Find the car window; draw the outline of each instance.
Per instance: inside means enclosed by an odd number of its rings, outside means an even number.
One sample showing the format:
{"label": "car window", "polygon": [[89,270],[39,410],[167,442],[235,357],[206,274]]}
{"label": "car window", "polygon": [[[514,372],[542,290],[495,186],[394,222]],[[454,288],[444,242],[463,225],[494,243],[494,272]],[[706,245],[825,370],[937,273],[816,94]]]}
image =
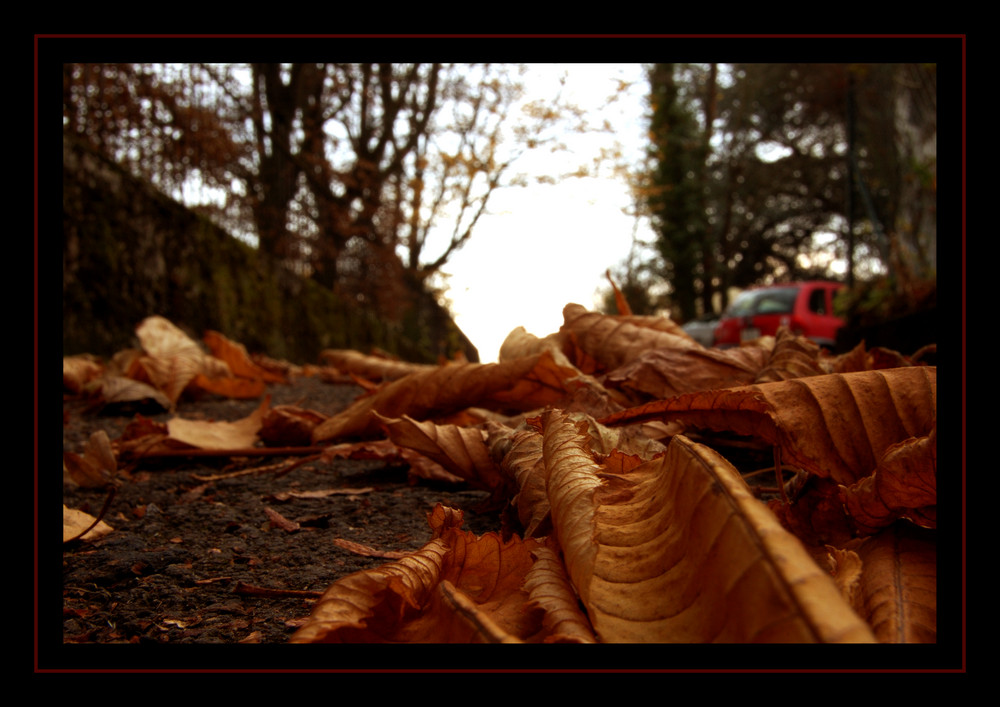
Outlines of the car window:
{"label": "car window", "polygon": [[755,306],[755,313],[760,314],[772,314],[789,313],[793,311],[795,301],[797,293],[797,288],[784,288],[780,289],[767,290],[760,293]]}
{"label": "car window", "polygon": [[820,288],[811,292],[808,304],[809,309],[814,313],[821,315],[827,314],[826,299],[826,289]]}
{"label": "car window", "polygon": [[753,303],[755,299],[755,292],[744,292],[737,296],[728,307],[725,313],[726,317],[741,317],[746,316],[752,313]]}

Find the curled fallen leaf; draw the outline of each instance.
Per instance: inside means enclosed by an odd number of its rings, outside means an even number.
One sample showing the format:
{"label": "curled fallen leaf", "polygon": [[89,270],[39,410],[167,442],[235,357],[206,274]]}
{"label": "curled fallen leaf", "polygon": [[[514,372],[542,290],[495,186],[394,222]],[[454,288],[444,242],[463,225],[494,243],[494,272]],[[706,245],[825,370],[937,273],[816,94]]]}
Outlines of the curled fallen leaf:
{"label": "curled fallen leaf", "polygon": [[548,547],[541,547],[533,553],[535,561],[525,578],[524,587],[530,597],[528,610],[536,609],[543,612],[543,623],[546,635],[544,642],[549,643],[596,643],[597,639],[585,614],[580,608],[579,599],[568,578],[565,568],[556,551]]}
{"label": "curled fallen leaf", "polygon": [[413,373],[379,387],[375,392],[356,401],[345,410],[333,416],[316,427],[313,434],[314,443],[345,437],[378,435],[382,424],[371,414],[374,410],[385,417],[399,417],[406,415],[419,420],[455,412],[468,407],[482,407],[501,410],[530,410],[561,400],[567,393],[566,381],[579,374],[577,370],[557,362],[550,352],[546,351],[539,354],[502,363],[488,364],[469,363],[447,365]]}
{"label": "curled fallen leaf", "polygon": [[577,304],[568,304],[564,309],[564,323],[560,330],[572,344],[577,354],[569,356],[570,360],[579,365],[586,372],[591,372],[590,367],[579,363],[581,360],[592,361],[605,370],[612,370],[626,364],[647,351],[662,348],[700,348],[698,344],[679,328],[675,329],[668,324],[665,328],[659,328],[654,323],[657,318],[606,315],[590,311]]}
{"label": "curled fallen leaf", "polygon": [[139,362],[154,386],[163,392],[173,406],[187,385],[199,374],[217,375],[228,370],[222,362],[213,358],[213,363],[199,345],[173,323],[161,316],[151,316],[142,321],[136,330],[141,346],[146,355],[140,358]]}
{"label": "curled fallen leaf", "polygon": [[473,487],[495,492],[504,488],[508,480],[500,471],[490,456],[486,443],[486,434],[477,428],[461,427],[454,425],[438,425],[432,422],[419,422],[405,415],[401,418],[386,418],[374,413],[383,424],[389,437],[396,445],[410,449],[421,454],[438,463],[456,477],[470,483]]}
{"label": "curled fallen leaf", "polygon": [[555,410],[544,417],[544,452],[554,531],[565,558],[567,570],[601,642],[873,642],[871,630],[844,601],[834,583],[801,546],[752,495],[736,471],[716,453],[681,436],[674,437],[665,454],[620,474],[608,474],[591,458],[576,426]]}
{"label": "curled fallen leaf", "polygon": [[541,628],[536,615],[523,610],[528,597],[519,586],[532,563],[531,551],[539,547],[538,542],[515,539],[505,543],[493,532],[479,538],[460,529],[461,517],[439,506],[430,519],[437,536],[418,551],[375,569],[354,573],[334,583],[315,605],[308,620],[291,638],[291,643],[371,643],[375,642],[452,643],[492,642],[501,636],[505,640],[522,641],[535,638]]}
{"label": "curled fallen leaf", "polygon": [[905,440],[890,447],[881,459],[872,474],[847,487],[841,487],[841,495],[847,513],[860,534],[872,534],[902,517],[920,527],[936,528],[937,483],[936,470],[937,432],[936,425],[927,436]]}
{"label": "curled fallen leaf", "polygon": [[90,436],[81,454],[69,452],[64,453],[64,469],[72,481],[86,488],[93,488],[102,487],[114,482],[117,472],[117,461],[107,434],[104,430],[99,430]]}
{"label": "curled fallen leaf", "polygon": [[936,369],[932,367],[905,368],[816,376],[769,383],[693,393],[653,402],[613,414],[600,421],[607,425],[633,424],[652,419],[678,420],[696,426],[754,436],[781,447],[784,461],[847,486],[871,473],[890,446],[908,439],[928,435],[936,421]]}
{"label": "curled fallen leaf", "polygon": [[516,491],[511,498],[511,503],[516,510],[525,537],[537,537],[549,533],[551,529],[542,447],[542,437],[539,431],[530,427],[521,427],[516,430],[496,423],[489,423],[487,427],[489,449],[491,456],[504,474],[516,483]]}

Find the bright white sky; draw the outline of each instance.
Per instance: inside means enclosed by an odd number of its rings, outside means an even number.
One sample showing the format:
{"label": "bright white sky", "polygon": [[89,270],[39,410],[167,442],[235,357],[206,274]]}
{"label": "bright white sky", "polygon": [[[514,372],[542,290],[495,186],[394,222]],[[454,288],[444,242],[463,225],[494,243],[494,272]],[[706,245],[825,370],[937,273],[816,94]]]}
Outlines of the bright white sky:
{"label": "bright white sky", "polygon": [[[457,324],[477,348],[482,362],[494,362],[504,339],[515,327],[522,326],[531,333],[542,337],[558,330],[563,322],[562,309],[569,302],[596,309],[596,294],[607,286],[605,271],[627,258],[633,238],[634,218],[622,212],[632,204],[626,183],[609,175],[599,178],[569,178],[558,184],[503,189],[495,192],[470,241],[450,259],[444,270],[450,274],[448,295]],[[641,155],[647,129],[644,118],[647,83],[641,64],[548,64],[532,66],[525,78],[529,101],[556,95],[559,78],[565,71],[568,77],[563,93],[568,101],[586,109],[600,109],[622,81],[633,82],[631,89],[591,122],[598,124],[606,117],[616,128],[616,135],[567,136],[572,152],[546,156],[546,162],[530,155],[513,166],[513,172],[556,175],[590,163],[602,148],[620,142],[630,163]]]}

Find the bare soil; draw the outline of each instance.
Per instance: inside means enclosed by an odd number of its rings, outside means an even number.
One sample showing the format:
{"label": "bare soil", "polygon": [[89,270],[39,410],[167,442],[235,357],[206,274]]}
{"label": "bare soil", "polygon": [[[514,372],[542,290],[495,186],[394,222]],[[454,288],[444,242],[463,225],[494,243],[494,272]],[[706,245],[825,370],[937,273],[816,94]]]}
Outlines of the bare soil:
{"label": "bare soil", "polygon": [[[381,551],[414,551],[431,539],[427,515],[438,502],[465,511],[465,527],[479,534],[499,527],[498,513],[480,513],[486,493],[460,485],[410,482],[407,467],[369,461],[311,462],[286,471],[298,457],[248,459],[174,459],[131,469],[104,517],[115,530],[98,541],[62,547],[63,644],[284,644],[309,613],[316,597],[338,578],[392,561],[344,550],[333,542],[340,538]],[[330,414],[346,406],[361,390],[351,385],[325,383],[315,378],[300,378],[289,384],[271,386],[272,405],[288,403]],[[114,441],[137,412],[133,410],[88,411],[84,401],[64,400],[64,451],[80,452],[89,434],[102,427]],[[175,414],[190,419],[238,420],[250,414],[261,402],[214,398],[181,402]],[[97,516],[109,495],[101,489],[86,489],[64,482],[63,503]],[[290,497],[287,492],[324,489],[357,490],[351,493],[315,498]],[[146,416],[163,422],[170,417],[163,412]],[[299,528],[275,522],[275,512]]]}

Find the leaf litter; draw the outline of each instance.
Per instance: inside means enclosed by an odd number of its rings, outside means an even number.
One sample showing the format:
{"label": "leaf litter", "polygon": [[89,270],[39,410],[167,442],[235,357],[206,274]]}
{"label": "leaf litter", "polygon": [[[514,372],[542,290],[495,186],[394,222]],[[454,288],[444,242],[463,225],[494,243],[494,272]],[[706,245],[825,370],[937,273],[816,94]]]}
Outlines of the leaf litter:
{"label": "leaf litter", "polygon": [[[229,465],[249,473],[208,482],[188,504],[217,526],[224,515],[220,543],[197,560],[180,551],[193,518],[171,524],[162,548],[143,547],[142,560],[106,573],[97,583],[119,593],[173,574],[184,575],[190,616],[166,621],[152,615],[126,630],[98,630],[82,618],[103,608],[89,599],[72,560],[91,554],[115,556],[115,536],[130,537],[128,527],[179,512],[132,500],[131,518],[120,508],[108,520],[113,528],[98,541],[76,540],[64,550],[67,642],[151,641],[612,643],[891,643],[936,641],[936,369],[897,352],[859,348],[835,357],[787,331],[732,350],[702,348],[667,318],[599,314],[570,303],[559,331],[542,338],[514,329],[494,365],[446,360],[435,366],[397,361],[378,353],[324,351],[321,366],[299,367],[250,355],[239,345],[209,331],[202,347],[161,317],[140,324],[142,351],[124,353],[107,365],[90,357],[64,359],[65,399],[82,406],[72,422],[119,422],[110,443],[91,441],[80,454],[64,447],[64,501],[94,508],[102,481],[133,491],[157,480],[180,491],[204,465]],[[221,603],[241,618],[226,623],[197,602],[208,586],[239,594]],[[341,396],[337,404],[271,398],[307,388]],[[109,377],[141,382],[132,398],[103,397]],[[239,404],[221,420],[185,418],[178,413]],[[326,550],[297,567],[293,555],[319,536]],[[251,548],[277,537],[284,551],[261,557]],[[357,526],[380,526],[376,543]],[[159,408],[150,418],[130,407]],[[288,513],[273,504],[303,504]],[[107,415],[122,406],[132,417]],[[337,494],[337,485],[364,492]]]}

